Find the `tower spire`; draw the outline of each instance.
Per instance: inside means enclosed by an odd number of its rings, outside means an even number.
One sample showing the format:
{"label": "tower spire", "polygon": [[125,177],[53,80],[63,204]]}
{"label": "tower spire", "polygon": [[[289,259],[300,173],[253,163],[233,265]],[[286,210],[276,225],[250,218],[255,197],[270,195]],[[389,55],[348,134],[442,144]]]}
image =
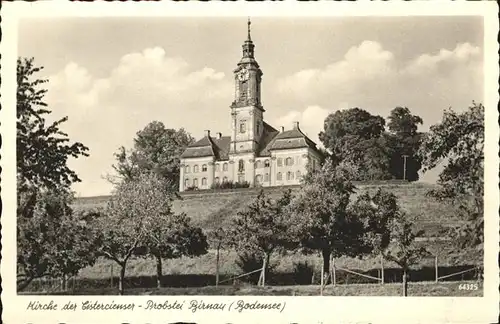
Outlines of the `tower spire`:
{"label": "tower spire", "polygon": [[249,16],[248,18],[248,23],[247,21],[248,29],[248,35],[247,40],[250,41],[251,41],[251,21]]}
{"label": "tower spire", "polygon": [[247,38],[244,43],[243,46],[243,58],[252,58],[253,60],[254,54],[254,45],[251,38],[251,24],[250,17],[248,17],[247,24]]}

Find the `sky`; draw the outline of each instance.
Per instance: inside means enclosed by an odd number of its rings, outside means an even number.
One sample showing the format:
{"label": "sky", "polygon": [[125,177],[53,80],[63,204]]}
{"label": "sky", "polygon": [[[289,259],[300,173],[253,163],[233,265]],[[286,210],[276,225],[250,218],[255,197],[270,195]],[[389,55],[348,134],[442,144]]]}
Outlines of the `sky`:
{"label": "sky", "polygon": [[[46,101],[53,113],[53,118],[69,116],[63,127],[73,141],[79,141],[89,147],[90,157],[69,160],[69,166],[77,172],[82,180],[73,187],[79,197],[109,194],[113,186],[104,178],[113,172],[114,154],[121,145],[131,149],[135,134],[153,120],[161,121],[169,128],[184,128],[196,138],[201,138],[205,129],[230,135],[230,107],[234,94],[232,72],[241,57],[241,46],[246,38],[246,18],[143,18],[74,18],[26,19],[19,24],[18,55],[26,57],[34,57],[36,64],[44,67],[39,76],[49,80]],[[440,121],[444,109],[464,110],[474,102],[483,102],[483,21],[481,17],[421,17],[341,17],[289,18],[252,17],[252,36],[255,46],[255,56],[263,71],[262,92],[265,120],[276,128],[283,126],[290,130],[294,121],[299,121],[302,130],[317,142],[326,115],[341,109],[358,107],[385,118],[396,106],[405,106],[424,120],[423,131]],[[438,169],[422,174],[421,181],[436,182]]]}

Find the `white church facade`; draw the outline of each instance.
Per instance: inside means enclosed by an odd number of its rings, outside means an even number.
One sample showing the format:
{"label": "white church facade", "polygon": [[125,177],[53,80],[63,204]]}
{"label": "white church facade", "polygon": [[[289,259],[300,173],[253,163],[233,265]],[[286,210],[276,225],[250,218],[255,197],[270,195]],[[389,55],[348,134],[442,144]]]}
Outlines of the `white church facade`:
{"label": "white church facade", "polygon": [[261,102],[261,82],[263,74],[254,56],[254,45],[251,39],[250,30],[250,22],[248,22],[248,36],[243,45],[243,55],[234,72],[235,92],[235,97],[231,107],[231,136],[224,136],[220,133],[213,135],[207,130],[204,137],[187,147],[181,156],[181,161],[179,188],[180,192],[195,189],[210,189],[214,184],[226,182],[241,183],[247,182],[252,186],[260,186],[267,187],[272,186],[295,185],[299,184],[302,177],[308,170],[308,165],[313,168],[318,167],[321,155],[314,142],[307,137],[299,128],[299,123],[295,122],[290,129],[286,130],[282,126],[278,131],[264,121],[264,109]]}

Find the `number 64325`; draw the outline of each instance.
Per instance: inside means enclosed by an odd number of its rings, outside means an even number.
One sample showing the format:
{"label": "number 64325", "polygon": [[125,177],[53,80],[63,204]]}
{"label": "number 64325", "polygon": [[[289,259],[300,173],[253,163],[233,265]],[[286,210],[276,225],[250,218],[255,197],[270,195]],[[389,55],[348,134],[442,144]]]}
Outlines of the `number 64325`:
{"label": "number 64325", "polygon": [[474,283],[461,283],[463,284],[459,284],[459,290],[478,290],[478,284]]}

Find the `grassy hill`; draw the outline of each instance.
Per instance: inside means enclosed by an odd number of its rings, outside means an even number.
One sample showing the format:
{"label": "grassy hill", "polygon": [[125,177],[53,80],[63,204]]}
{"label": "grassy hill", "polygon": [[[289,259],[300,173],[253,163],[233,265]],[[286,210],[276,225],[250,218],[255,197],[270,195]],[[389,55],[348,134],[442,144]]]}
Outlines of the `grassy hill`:
{"label": "grassy hill", "polygon": [[[430,184],[420,183],[392,182],[357,184],[357,195],[367,191],[373,193],[380,187],[395,194],[398,198],[400,206],[409,214],[417,218],[417,228],[426,230],[426,236],[434,237],[440,236],[443,230],[460,222],[455,211],[449,205],[445,205],[426,197],[426,193],[435,186]],[[194,224],[208,231],[218,227],[227,225],[236,214],[241,209],[258,194],[259,189],[253,188],[245,188],[229,190],[209,190],[186,192],[181,194],[182,199],[174,201],[174,212],[184,212],[193,220]],[[74,206],[76,210],[80,208],[104,207],[110,196],[89,197],[77,198]],[[289,188],[294,191],[298,189],[297,185],[292,187],[282,187],[264,188],[265,192],[272,198],[280,197],[282,191]]]}
{"label": "grassy hill", "polygon": [[[425,230],[428,239],[420,241],[432,255],[425,258],[412,268],[411,281],[426,281],[433,280],[435,274],[434,263],[437,255],[440,275],[461,271],[482,263],[482,254],[477,252],[474,258],[469,252],[466,259],[454,248],[454,242],[445,238],[442,232],[448,227],[461,223],[453,206],[442,204],[426,196],[427,192],[436,186],[430,184],[399,182],[379,182],[375,183],[357,183],[357,193],[352,197],[367,192],[374,193],[379,187],[395,194],[402,209],[417,219],[416,228]],[[186,192],[181,194],[181,199],[174,201],[174,212],[185,212],[192,220],[194,224],[203,228],[207,232],[221,226],[227,226],[235,215],[258,194],[260,189],[248,188],[228,190],[210,190]],[[165,285],[173,287],[212,285],[215,281],[215,252],[212,248],[207,254],[197,257],[183,257],[176,259],[163,261]],[[300,279],[295,272],[298,264],[307,265],[311,271],[315,273],[313,282],[318,280],[323,259],[318,255],[304,255],[298,252],[290,252],[285,255],[273,255],[271,263],[274,268],[270,283],[277,285],[293,285],[303,281],[307,284],[311,284],[311,277]],[[95,265],[81,270],[78,276],[77,286],[83,289],[87,287],[109,288],[111,275],[116,285],[118,270],[114,262],[100,258]],[[156,263],[151,259],[133,257],[128,263],[126,272],[127,280],[127,287],[154,287]],[[381,265],[379,256],[369,256],[362,259],[343,257],[336,259],[336,265],[340,268],[355,270],[378,277]],[[220,256],[221,265],[220,270],[222,280],[243,272],[236,264],[237,254],[234,250],[223,250]],[[74,209],[101,207],[105,206],[110,196],[78,198],[73,205]],[[384,262],[386,282],[399,282],[401,278],[400,268],[390,262]],[[350,283],[373,282],[372,280],[353,275],[339,269],[337,282]],[[280,197],[282,191],[289,188],[295,191],[300,187],[284,187],[264,188],[265,193],[272,198]],[[471,280],[474,274],[469,272],[459,277],[453,277],[452,280]]]}

